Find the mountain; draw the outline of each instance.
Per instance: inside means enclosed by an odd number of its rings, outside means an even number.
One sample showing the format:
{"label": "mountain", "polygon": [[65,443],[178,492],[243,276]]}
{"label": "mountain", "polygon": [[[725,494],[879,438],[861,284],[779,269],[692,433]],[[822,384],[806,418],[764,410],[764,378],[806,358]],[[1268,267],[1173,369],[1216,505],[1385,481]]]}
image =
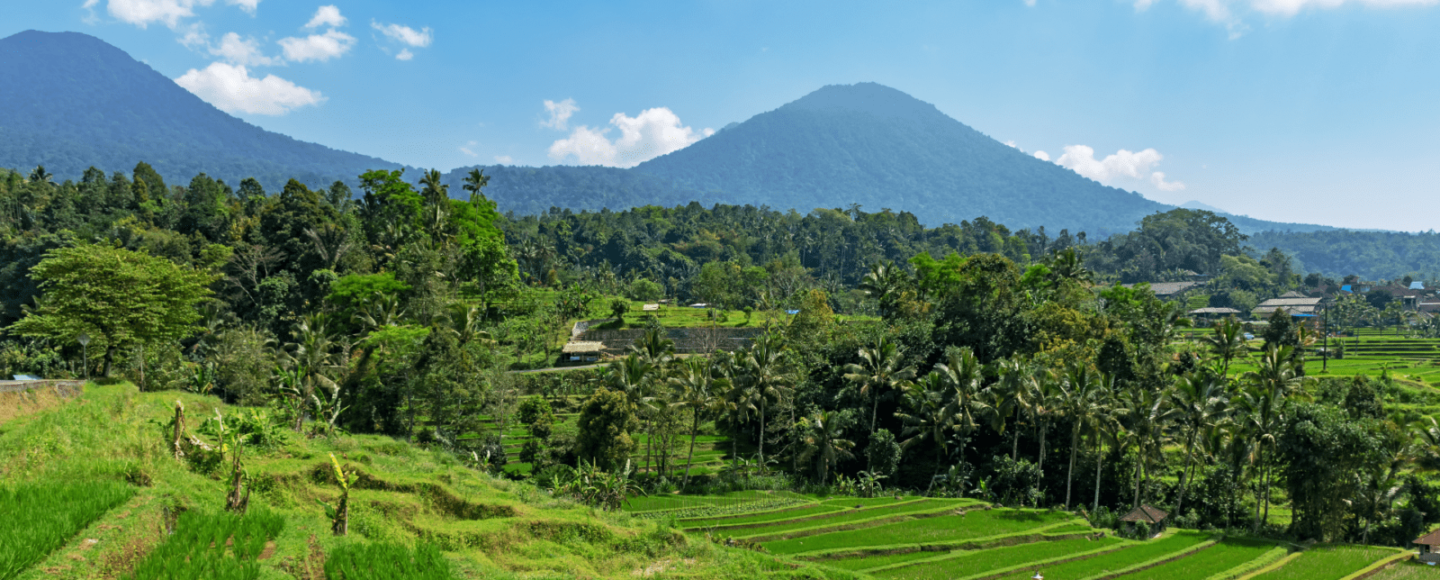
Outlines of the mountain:
{"label": "mountain", "polygon": [[761,114],[684,149],[641,164],[635,171],[666,177],[699,190],[721,190],[736,202],[765,203],[775,207],[843,207],[855,202],[872,211],[885,207],[913,212],[928,226],[985,216],[1013,228],[1045,226],[1052,231],[1065,228],[1103,235],[1132,229],[1142,216],[1171,208],[1130,192],[1098,184],[1056,164],[1042,161],[999,142],[943,114],[933,106],[892,88],[872,83],[827,86],[775,110]]}
{"label": "mountain", "polygon": [[[598,167],[490,167],[490,194],[505,212],[536,213],[555,207],[576,210],[621,209],[643,205],[744,204],[802,211],[860,205],[871,212],[886,208],[913,213],[929,227],[986,217],[1011,228],[1069,229],[1099,236],[1131,230],[1144,215],[1173,208],[1120,189],[1108,187],[1009,147],[947,116],[934,107],[897,90],[871,83],[826,86],[796,101],[727,127],[698,143],[627,170]],[[61,179],[77,178],[91,165],[107,171],[127,171],[145,160],[172,183],[184,183],[200,172],[234,183],[253,176],[271,190],[293,177],[313,186],[340,179],[353,184],[360,173],[375,168],[400,168],[400,164],[304,142],[259,128],[218,110],[121,50],[86,34],[27,31],[0,40],[0,76],[24,80],[24,90],[0,91],[0,166],[26,171],[40,164]],[[1242,231],[1329,229],[1234,217]],[[446,176],[457,195],[464,167]]]}
{"label": "mountain", "polygon": [[1222,213],[1229,213],[1224,210],[1217,207],[1206,204],[1197,200],[1193,200],[1180,205],[1179,207],[1187,209],[1194,209],[1208,211],[1219,214]]}
{"label": "mountain", "polygon": [[[721,131],[688,147],[651,160],[627,171],[592,167],[485,168],[495,176],[489,191],[503,210],[532,214],[557,206],[576,210],[621,209],[647,204],[675,205],[687,202],[745,204],[783,209],[843,208],[857,203],[870,212],[886,208],[914,213],[924,225],[933,226],[985,217],[1014,229],[1044,226],[1051,232],[1067,229],[1101,237],[1133,229],[1144,215],[1175,208],[1088,179],[1054,163],[1042,161],[984,135],[903,92],[873,83],[827,86],[800,99],[740,123],[727,124]],[[1242,231],[1315,231],[1328,227],[1278,223],[1241,217],[1235,220]],[[447,178],[456,191],[468,167],[452,171]]]}
{"label": "mountain", "polygon": [[60,178],[77,178],[90,166],[127,172],[142,160],[152,165],[161,175],[182,184],[201,171],[234,184],[244,177],[256,177],[268,188],[278,188],[291,177],[312,185],[324,185],[341,178],[353,182],[360,173],[372,168],[398,168],[399,164],[301,141],[256,127],[215,108],[123,51],[96,38],[81,33],[25,31],[0,40],[0,78],[11,79],[10,88],[0,92],[0,166],[27,170],[41,164]]}

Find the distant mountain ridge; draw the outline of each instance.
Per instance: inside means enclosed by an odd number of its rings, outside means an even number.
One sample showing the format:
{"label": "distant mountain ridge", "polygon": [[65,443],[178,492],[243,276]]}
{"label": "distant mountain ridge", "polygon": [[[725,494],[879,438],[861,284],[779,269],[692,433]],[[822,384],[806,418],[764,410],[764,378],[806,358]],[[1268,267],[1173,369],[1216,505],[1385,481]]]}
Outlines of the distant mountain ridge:
{"label": "distant mountain ridge", "polygon": [[[535,213],[557,208],[577,210],[623,209],[635,206],[730,203],[805,211],[859,205],[872,212],[885,208],[913,213],[927,226],[985,217],[1012,228],[1084,231],[1095,238],[1132,229],[1142,216],[1173,208],[1133,193],[1099,184],[1055,164],[1036,159],[984,135],[903,92],[873,83],[826,86],[800,99],[726,128],[698,143],[628,170],[602,167],[490,167],[490,194],[505,212]],[[273,191],[291,177],[316,187],[341,179],[354,184],[359,173],[376,168],[401,169],[401,164],[303,142],[250,125],[209,105],[168,78],[103,41],[85,34],[26,31],[0,40],[0,75],[25,81],[23,90],[0,91],[0,166],[26,170],[42,164],[60,179],[78,178],[88,166],[127,172],[141,160],[149,163],[172,183],[184,183],[200,171],[234,184],[253,176]],[[1232,217],[1243,231],[1283,230],[1313,231],[1333,228],[1279,223]],[[446,175],[457,193],[465,166]]]}
{"label": "distant mountain ridge", "polygon": [[301,141],[256,127],[215,108],[125,52],[94,37],[76,32],[47,33],[31,30],[0,39],[0,77],[23,81],[0,93],[0,165],[27,170],[41,164],[61,178],[77,178],[90,166],[127,173],[142,160],[168,178],[183,184],[201,171],[234,184],[244,177],[256,177],[268,188],[277,188],[292,177],[313,185],[344,179],[351,181],[369,168],[399,168],[400,164]]}

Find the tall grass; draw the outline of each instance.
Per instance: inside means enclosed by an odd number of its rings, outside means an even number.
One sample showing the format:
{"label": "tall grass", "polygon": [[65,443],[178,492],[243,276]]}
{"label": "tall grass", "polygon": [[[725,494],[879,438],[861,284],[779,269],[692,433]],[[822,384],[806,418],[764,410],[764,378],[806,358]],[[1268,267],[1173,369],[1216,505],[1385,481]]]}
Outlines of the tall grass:
{"label": "tall grass", "polygon": [[403,578],[409,580],[449,580],[454,577],[450,566],[436,546],[428,544],[422,544],[413,550],[403,546],[388,544],[346,544],[328,554],[324,566],[326,580],[385,580]]}
{"label": "tall grass", "polygon": [[284,517],[260,508],[252,508],[244,517],[229,512],[211,513],[185,512],[178,517],[174,533],[162,544],[139,562],[132,573],[122,577],[126,580],[185,580],[203,578],[209,580],[254,580],[260,576],[260,568],[256,560],[262,553],[267,542],[276,537],[284,526]]}
{"label": "tall grass", "polygon": [[115,506],[129,499],[133,494],[133,488],[111,480],[69,483],[23,484],[8,487],[0,486],[0,580],[7,580],[45,559],[50,553],[60,548],[73,536]]}

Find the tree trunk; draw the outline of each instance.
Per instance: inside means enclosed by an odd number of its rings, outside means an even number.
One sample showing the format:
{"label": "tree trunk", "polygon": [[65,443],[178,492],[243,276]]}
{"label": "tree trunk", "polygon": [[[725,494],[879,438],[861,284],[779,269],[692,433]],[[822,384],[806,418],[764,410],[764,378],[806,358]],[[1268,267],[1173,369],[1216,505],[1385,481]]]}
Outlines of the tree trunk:
{"label": "tree trunk", "polygon": [[114,357],[114,345],[107,345],[104,357],[104,362],[103,377],[107,378],[110,376]]}
{"label": "tree trunk", "polygon": [[1067,511],[1071,508],[1071,504],[1073,477],[1078,439],[1079,429],[1079,424],[1078,420],[1075,427],[1072,431],[1071,451],[1067,474],[1067,482],[1065,506]]}
{"label": "tree trunk", "polygon": [[699,411],[697,408],[694,412],[692,424],[692,434],[690,442],[685,471],[684,482],[682,485],[682,489],[688,486],[688,482],[690,477],[690,472],[693,461],[693,452],[696,439],[698,435],[698,419]]}
{"label": "tree trunk", "polygon": [[1187,441],[1186,452],[1186,460],[1182,472],[1180,484],[1180,489],[1175,510],[1175,514],[1177,517],[1181,515],[1183,506],[1183,501],[1185,497],[1189,481],[1189,472],[1192,460],[1194,441],[1196,434],[1193,430]]}
{"label": "tree trunk", "polygon": [[1132,498],[1133,505],[1132,508],[1138,508],[1140,504],[1140,486],[1141,464],[1141,458],[1143,455],[1143,450],[1139,450],[1138,449],[1134,474],[1134,492]]}
{"label": "tree trunk", "polygon": [[766,401],[762,394],[761,400],[760,417],[761,421],[759,439],[759,467],[764,470],[764,455],[766,407]]}
{"label": "tree trunk", "polygon": [[1265,502],[1264,514],[1262,518],[1262,524],[1268,524],[1268,512],[1270,504],[1271,470],[1267,465],[1265,472],[1265,487],[1264,504]]}
{"label": "tree trunk", "polygon": [[1095,476],[1094,498],[1092,506],[1092,516],[1098,509],[1098,503],[1100,495],[1102,468],[1104,453],[1097,442],[1097,458]]}
{"label": "tree trunk", "polygon": [[[1257,482],[1255,490],[1255,510],[1252,522],[1252,532],[1258,532],[1260,524],[1260,511],[1261,507],[1260,486]],[[1259,467],[1259,463],[1263,461],[1263,446],[1257,454],[1257,470]]]}
{"label": "tree trunk", "polygon": [[1041,422],[1038,432],[1040,440],[1040,448],[1037,469],[1036,479],[1034,485],[1036,491],[1035,500],[1035,507],[1038,507],[1040,489],[1043,477],[1043,463],[1045,455],[1046,437],[1048,426],[1045,422]]}

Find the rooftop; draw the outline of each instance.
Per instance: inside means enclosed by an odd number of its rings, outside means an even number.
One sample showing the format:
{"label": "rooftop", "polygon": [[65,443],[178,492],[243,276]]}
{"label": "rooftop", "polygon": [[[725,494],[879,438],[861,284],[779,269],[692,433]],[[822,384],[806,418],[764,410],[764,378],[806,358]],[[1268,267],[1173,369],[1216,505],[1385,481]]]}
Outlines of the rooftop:
{"label": "rooftop", "polygon": [[1167,513],[1163,511],[1147,505],[1141,505],[1119,519],[1123,522],[1147,522],[1152,524],[1158,523],[1168,517]]}
{"label": "rooftop", "polygon": [[573,341],[565,344],[562,348],[562,353],[569,354],[601,352],[604,348],[604,344],[600,341]]}

